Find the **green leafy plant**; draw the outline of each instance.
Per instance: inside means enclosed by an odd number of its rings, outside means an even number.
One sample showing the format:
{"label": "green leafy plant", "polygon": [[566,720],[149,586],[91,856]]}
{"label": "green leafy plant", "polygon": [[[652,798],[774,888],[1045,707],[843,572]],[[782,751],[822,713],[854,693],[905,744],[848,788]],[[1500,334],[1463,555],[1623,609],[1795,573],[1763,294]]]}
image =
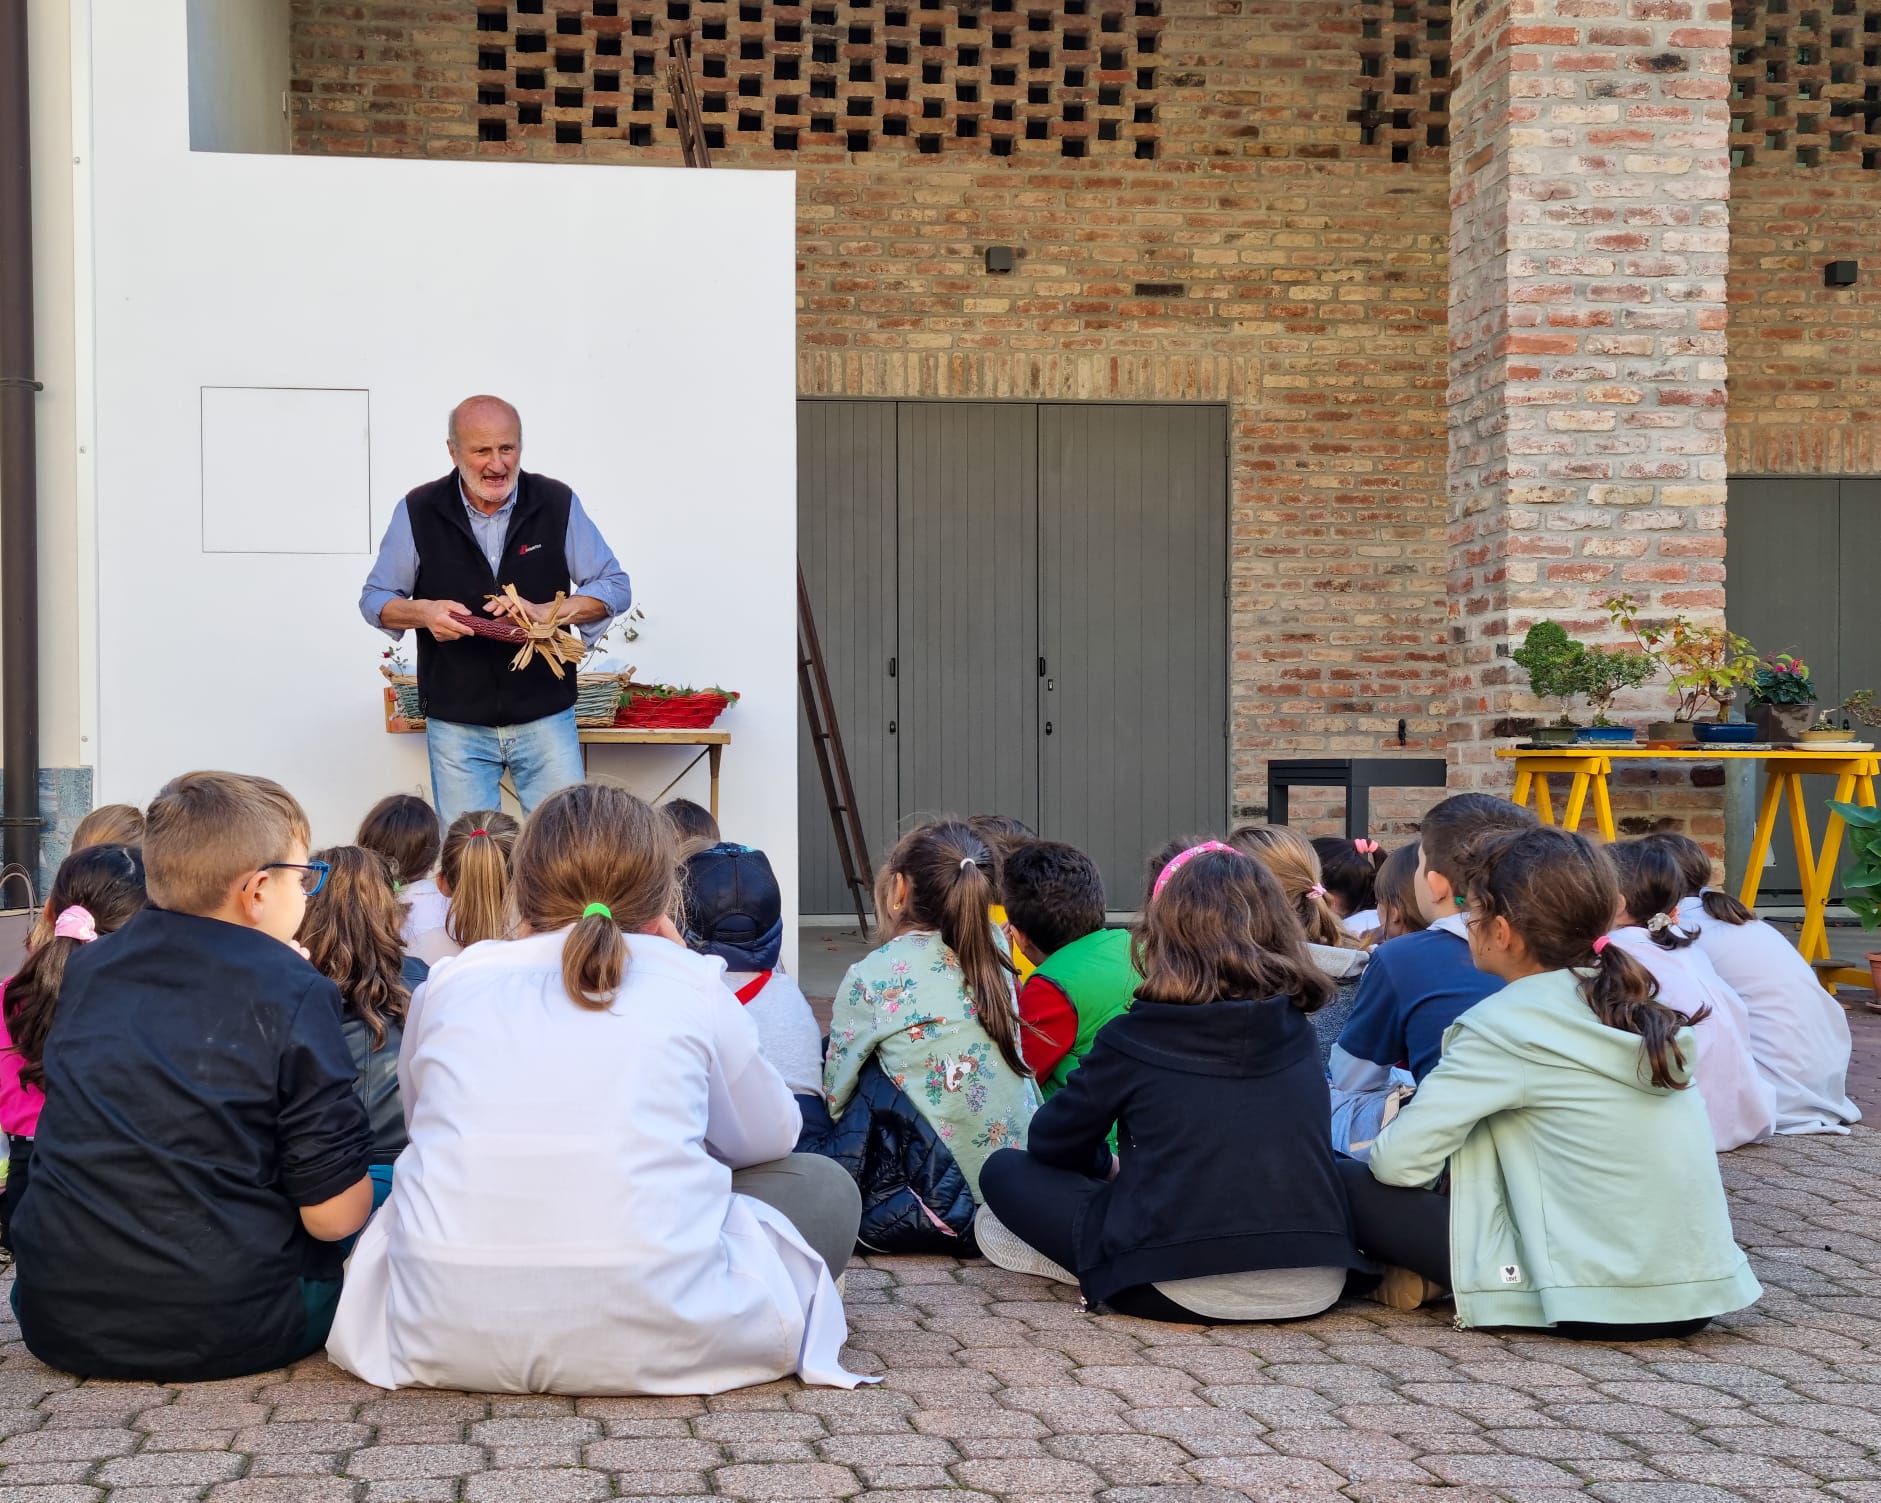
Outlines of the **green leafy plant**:
{"label": "green leafy plant", "polygon": [[1583,668],[1588,649],[1573,638],[1557,622],[1541,621],[1529,627],[1521,646],[1512,653],[1512,660],[1527,672],[1531,691],[1539,699],[1559,701],[1563,710],[1557,725],[1570,728],[1573,723],[1567,712],[1567,702],[1588,688]]}
{"label": "green leafy plant", "polygon": [[1649,654],[1622,648],[1588,647],[1582,655],[1579,671],[1583,692],[1593,712],[1592,724],[1596,727],[1607,727],[1613,724],[1609,717],[1613,699],[1623,689],[1638,687],[1652,677],[1657,667]]}
{"label": "green leafy plant", "polygon": [[[1877,705],[1875,690],[1860,690],[1852,693],[1837,705],[1825,707],[1820,713],[1815,724],[1815,729],[1826,730],[1847,728],[1850,721],[1868,727],[1881,726],[1881,705]],[[1844,717],[1838,724],[1837,716]]]}
{"label": "green leafy plant", "polygon": [[1842,873],[1843,901],[1867,930],[1881,927],[1881,810],[1831,799],[1827,806],[1843,819],[1847,827],[1849,859]]}
{"label": "green leafy plant", "polygon": [[1750,697],[1753,704],[1794,706],[1815,703],[1818,697],[1807,666],[1801,659],[1786,653],[1769,655],[1757,664]]}
{"label": "green leafy plant", "polygon": [[1689,723],[1703,716],[1721,720],[1738,689],[1753,684],[1759,664],[1749,641],[1729,631],[1723,624],[1700,626],[1682,615],[1660,624],[1642,620],[1638,601],[1628,594],[1611,598],[1604,603],[1613,622],[1633,635],[1641,651],[1669,676],[1669,690],[1678,702],[1672,719]]}

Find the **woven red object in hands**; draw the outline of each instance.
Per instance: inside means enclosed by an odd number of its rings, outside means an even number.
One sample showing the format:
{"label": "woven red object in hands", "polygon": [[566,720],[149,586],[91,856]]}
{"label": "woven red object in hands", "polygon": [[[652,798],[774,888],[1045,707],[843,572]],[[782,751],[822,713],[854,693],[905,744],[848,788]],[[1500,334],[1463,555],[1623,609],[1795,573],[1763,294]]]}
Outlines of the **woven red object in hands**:
{"label": "woven red object in hands", "polygon": [[527,640],[527,634],[522,627],[508,617],[496,618],[479,615],[460,614],[453,612],[451,618],[473,635],[499,641],[512,645],[520,645]]}

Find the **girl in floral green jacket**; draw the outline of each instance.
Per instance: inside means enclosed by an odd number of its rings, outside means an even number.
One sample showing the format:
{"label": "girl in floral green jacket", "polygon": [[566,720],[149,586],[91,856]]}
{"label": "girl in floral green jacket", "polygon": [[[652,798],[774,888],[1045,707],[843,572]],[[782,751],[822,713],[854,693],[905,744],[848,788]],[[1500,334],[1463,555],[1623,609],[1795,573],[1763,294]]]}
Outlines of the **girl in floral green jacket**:
{"label": "girl in floral green jacket", "polygon": [[1023,1145],[1037,1097],[1018,1050],[1018,1016],[1013,990],[1013,966],[987,916],[995,894],[993,853],[965,823],[942,821],[919,828],[904,837],[887,859],[875,886],[881,945],[848,971],[834,1001],[823,1088],[833,1117],[841,1116],[871,1056],[952,1153],[977,1201],[981,1165],[998,1148]]}

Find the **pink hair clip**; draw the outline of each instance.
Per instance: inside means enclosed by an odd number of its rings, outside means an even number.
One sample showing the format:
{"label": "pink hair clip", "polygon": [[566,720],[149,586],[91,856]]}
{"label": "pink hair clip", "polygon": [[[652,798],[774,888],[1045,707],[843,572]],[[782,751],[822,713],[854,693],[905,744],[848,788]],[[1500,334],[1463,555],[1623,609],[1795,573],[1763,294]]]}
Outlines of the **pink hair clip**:
{"label": "pink hair clip", "polygon": [[1375,855],[1381,848],[1377,841],[1366,838],[1358,838],[1353,843],[1357,853],[1364,855]]}
{"label": "pink hair clip", "polygon": [[1593,941],[1592,948],[1596,957],[1600,956],[1610,944],[1610,938],[1606,935],[1601,935]]}
{"label": "pink hair clip", "polygon": [[82,943],[88,943],[97,939],[98,935],[93,916],[88,909],[80,905],[72,905],[61,911],[55,920],[54,937],[72,939]]}
{"label": "pink hair clip", "polygon": [[1211,840],[1184,850],[1170,860],[1156,879],[1152,892],[1152,901],[1159,896],[1176,872],[1199,855],[1210,852],[1224,852],[1236,854],[1231,846],[1221,842]]}
{"label": "pink hair clip", "polygon": [[1307,895],[1313,898],[1322,899],[1328,897],[1328,890],[1321,884],[1315,882],[1307,891]]}

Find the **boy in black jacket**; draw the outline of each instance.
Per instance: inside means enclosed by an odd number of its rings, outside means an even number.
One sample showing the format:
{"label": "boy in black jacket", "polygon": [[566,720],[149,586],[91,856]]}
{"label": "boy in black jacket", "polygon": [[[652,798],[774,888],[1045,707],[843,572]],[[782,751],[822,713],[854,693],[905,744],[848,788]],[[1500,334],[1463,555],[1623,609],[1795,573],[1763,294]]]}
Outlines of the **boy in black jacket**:
{"label": "boy in black jacket", "polygon": [[172,780],[149,806],[144,851],[150,908],[71,958],[45,1054],[47,1099],[36,1139],[33,1182],[16,1224],[18,1271],[13,1297],[27,1349],[49,1365],[92,1378],[168,1381],[211,1380],[267,1371],[323,1348],[339,1294],[343,1241],[359,1231],[371,1209],[370,1136],[341,1029],[340,995],[291,942],[324,869],[308,861],[308,823],[298,804],[277,783],[228,773],[196,772]]}

